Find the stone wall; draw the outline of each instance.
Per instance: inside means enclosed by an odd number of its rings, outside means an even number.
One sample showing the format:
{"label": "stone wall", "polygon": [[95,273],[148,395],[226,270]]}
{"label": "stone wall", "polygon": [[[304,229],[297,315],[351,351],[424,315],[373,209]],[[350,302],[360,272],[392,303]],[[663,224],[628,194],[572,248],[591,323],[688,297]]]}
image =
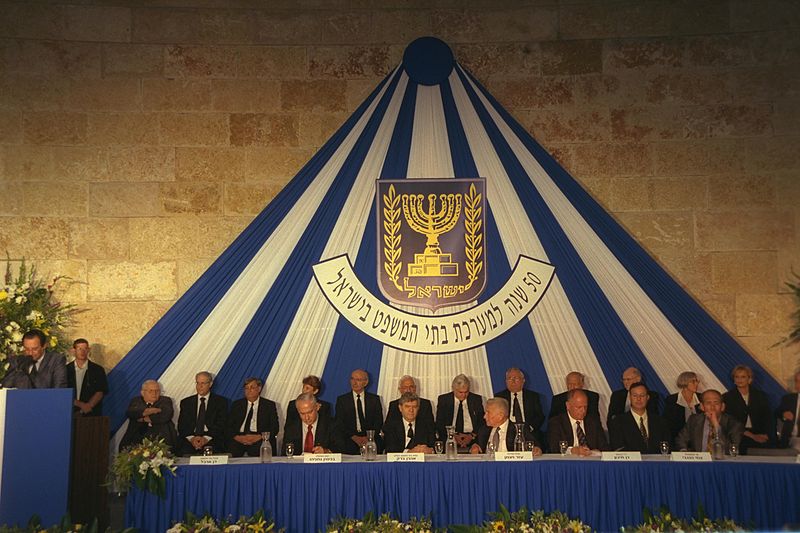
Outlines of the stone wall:
{"label": "stone wall", "polygon": [[0,250],[35,261],[44,272],[64,274],[80,281],[62,292],[63,299],[86,308],[74,332],[97,342],[96,355],[107,368],[113,366],[282,187],[400,58],[405,45],[419,35],[436,35],[451,44],[459,59],[732,334],[780,379],[787,380],[800,362],[800,347],[769,348],[790,330],[794,302],[783,284],[800,264],[800,12],[792,0],[625,1],[563,0],[518,1],[326,0],[185,0],[38,2],[0,2],[0,173],[5,197],[0,206]]}

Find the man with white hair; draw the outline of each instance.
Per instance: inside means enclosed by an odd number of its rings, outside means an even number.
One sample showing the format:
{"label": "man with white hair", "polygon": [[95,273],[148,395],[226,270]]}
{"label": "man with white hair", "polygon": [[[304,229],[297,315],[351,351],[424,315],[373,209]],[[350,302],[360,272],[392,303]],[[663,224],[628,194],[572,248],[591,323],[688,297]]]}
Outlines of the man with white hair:
{"label": "man with white hair", "polygon": [[475,438],[478,432],[485,423],[484,416],[483,399],[480,395],[470,392],[470,380],[465,374],[459,374],[452,380],[452,392],[439,396],[437,404],[436,425],[438,435],[440,440],[446,440],[447,436],[446,426],[453,426],[455,431],[455,438],[458,448],[465,451],[475,442]]}
{"label": "man with white hair", "polygon": [[[417,418],[422,422],[429,423],[433,428],[434,424],[433,408],[430,400],[418,396],[419,406]],[[417,395],[417,387],[415,378],[409,375],[404,375],[399,380],[398,385],[398,389],[400,396],[407,393],[411,393]],[[399,398],[390,402],[384,424],[385,425],[392,421],[401,419],[401,412],[399,408]]]}
{"label": "man with white hair", "polygon": [[172,420],[174,409],[172,399],[166,396],[162,396],[160,384],[155,380],[147,380],[142,385],[140,396],[133,398],[130,403],[127,410],[128,426],[119,446],[120,450],[128,446],[139,444],[146,438],[153,439],[163,438],[170,448],[174,448],[176,441],[176,430]]}

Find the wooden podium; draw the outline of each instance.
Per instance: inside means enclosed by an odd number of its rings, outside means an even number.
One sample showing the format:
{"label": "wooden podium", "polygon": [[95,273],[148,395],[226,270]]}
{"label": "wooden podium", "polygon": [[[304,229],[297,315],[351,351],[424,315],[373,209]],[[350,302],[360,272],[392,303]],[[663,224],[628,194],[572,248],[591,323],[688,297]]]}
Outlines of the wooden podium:
{"label": "wooden podium", "polygon": [[105,416],[92,416],[73,418],[72,463],[70,478],[70,489],[69,508],[73,523],[90,524],[96,517],[100,531],[105,531],[109,524],[108,489],[105,485],[109,463],[109,418]]}

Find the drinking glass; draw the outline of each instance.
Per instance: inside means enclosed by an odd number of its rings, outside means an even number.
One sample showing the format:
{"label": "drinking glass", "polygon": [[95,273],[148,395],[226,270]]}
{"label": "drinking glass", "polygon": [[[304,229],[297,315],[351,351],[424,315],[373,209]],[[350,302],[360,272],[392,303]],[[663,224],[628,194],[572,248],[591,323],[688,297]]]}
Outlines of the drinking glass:
{"label": "drinking glass", "polygon": [[662,456],[666,456],[670,454],[670,449],[669,442],[665,441],[661,441],[660,444],[660,452]]}
{"label": "drinking glass", "polygon": [[434,449],[436,454],[440,454],[444,453],[444,442],[440,440],[436,440],[434,444]]}
{"label": "drinking glass", "polygon": [[213,447],[211,446],[204,446],[202,450],[202,455],[205,456],[212,456],[213,454]]}
{"label": "drinking glass", "polygon": [[488,441],[486,451],[487,455],[493,456],[496,451],[494,443]]}
{"label": "drinking glass", "polygon": [[533,441],[526,441],[525,446],[526,451],[530,452],[534,452],[533,451],[535,447],[535,442]]}
{"label": "drinking glass", "polygon": [[569,447],[568,445],[568,441],[564,440],[560,441],[559,442],[559,450],[562,456],[566,456]]}
{"label": "drinking glass", "polygon": [[739,453],[739,449],[737,445],[732,443],[729,447],[729,453],[732,458],[733,458],[737,457]]}
{"label": "drinking glass", "polygon": [[291,459],[294,455],[295,452],[294,445],[292,442],[286,444],[286,454],[287,458]]}

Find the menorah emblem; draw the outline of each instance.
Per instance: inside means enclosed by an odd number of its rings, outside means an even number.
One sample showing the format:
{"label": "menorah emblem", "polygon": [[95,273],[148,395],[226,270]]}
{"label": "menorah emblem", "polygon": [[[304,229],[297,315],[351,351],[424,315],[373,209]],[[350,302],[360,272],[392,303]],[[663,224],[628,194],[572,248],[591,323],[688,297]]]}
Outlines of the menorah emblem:
{"label": "menorah emblem", "polygon": [[414,253],[414,263],[408,265],[408,275],[412,277],[423,276],[458,276],[458,263],[452,262],[451,254],[442,252],[439,242],[439,236],[452,230],[458,221],[461,214],[462,194],[439,194],[440,207],[437,211],[436,204],[437,197],[434,193],[428,195],[428,211],[424,210],[424,194],[403,194],[401,198],[404,217],[408,223],[410,228],[417,232],[426,236],[426,246],[423,254]]}

